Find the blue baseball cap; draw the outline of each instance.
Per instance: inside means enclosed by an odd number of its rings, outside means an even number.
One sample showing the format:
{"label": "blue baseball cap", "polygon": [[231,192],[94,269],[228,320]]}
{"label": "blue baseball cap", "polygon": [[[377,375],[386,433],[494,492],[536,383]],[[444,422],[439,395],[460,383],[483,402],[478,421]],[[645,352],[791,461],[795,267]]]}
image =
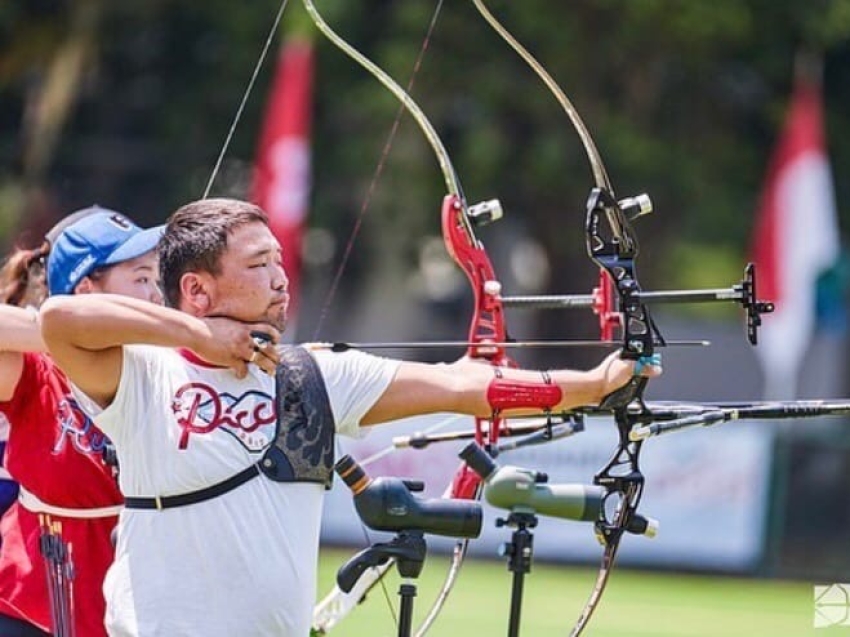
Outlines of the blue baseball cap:
{"label": "blue baseball cap", "polygon": [[47,261],[47,275],[49,294],[70,294],[81,280],[97,268],[114,265],[143,255],[155,249],[165,227],[159,226],[145,230],[138,226],[121,213],[97,206],[92,207],[72,213],[73,216],[88,210],[88,214],[79,215],[76,221],[63,229],[53,241]]}

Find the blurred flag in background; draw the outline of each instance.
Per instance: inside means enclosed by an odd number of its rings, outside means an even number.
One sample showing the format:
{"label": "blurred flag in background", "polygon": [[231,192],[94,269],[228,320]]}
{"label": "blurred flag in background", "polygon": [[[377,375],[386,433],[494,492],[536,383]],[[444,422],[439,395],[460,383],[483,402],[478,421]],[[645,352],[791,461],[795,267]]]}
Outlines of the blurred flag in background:
{"label": "blurred flag in background", "polygon": [[764,395],[765,399],[792,399],[798,396],[800,369],[815,330],[819,329],[818,312],[834,326],[844,327],[844,311],[840,285],[820,285],[821,292],[827,292],[818,299],[818,284],[836,280],[824,274],[837,272],[841,250],[832,177],[825,144],[823,108],[819,75],[799,64],[793,92],[785,124],[770,162],[757,214],[752,250],[757,272],[758,297],[776,302],[776,312],[765,316],[757,351],[763,367],[765,380]]}
{"label": "blurred flag in background", "polygon": [[251,199],[269,214],[271,229],[283,248],[283,263],[289,277],[290,305],[290,340],[294,335],[300,283],[302,239],[311,183],[310,132],[311,125],[314,59],[313,48],[308,38],[290,36],[282,45],[269,95],[255,162]]}

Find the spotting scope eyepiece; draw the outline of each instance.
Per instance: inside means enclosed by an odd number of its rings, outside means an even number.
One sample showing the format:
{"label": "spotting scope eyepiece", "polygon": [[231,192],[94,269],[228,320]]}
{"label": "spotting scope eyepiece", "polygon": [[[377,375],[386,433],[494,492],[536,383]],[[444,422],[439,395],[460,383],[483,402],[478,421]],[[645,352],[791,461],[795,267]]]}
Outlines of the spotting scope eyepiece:
{"label": "spotting scope eyepiece", "polygon": [[427,499],[414,496],[412,491],[422,491],[423,483],[389,477],[369,478],[360,465],[349,455],[345,455],[335,465],[336,472],[352,491],[355,507],[360,518],[370,528],[380,531],[398,532],[408,530],[415,530],[437,535],[465,538],[479,537],[482,525],[482,507],[478,502],[458,499]]}
{"label": "spotting scope eyepiece", "polygon": [[600,518],[606,491],[602,486],[577,484],[548,484],[548,477],[545,473],[513,466],[499,467],[494,461],[476,442],[472,442],[459,453],[460,457],[484,480],[484,496],[487,502],[496,507],[509,510],[530,512],[553,517],[582,521],[595,521]]}

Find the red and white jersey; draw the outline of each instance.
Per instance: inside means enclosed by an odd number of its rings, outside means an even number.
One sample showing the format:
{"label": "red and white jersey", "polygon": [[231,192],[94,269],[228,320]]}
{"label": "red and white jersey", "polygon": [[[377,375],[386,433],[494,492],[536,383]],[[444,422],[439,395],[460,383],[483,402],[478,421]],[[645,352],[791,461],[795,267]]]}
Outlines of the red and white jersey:
{"label": "red and white jersey", "polygon": [[[25,491],[44,504],[65,509],[111,509],[123,501],[111,469],[103,461],[103,449],[108,441],[104,435],[82,411],[71,392],[66,378],[47,354],[24,354],[22,375],[11,400],[0,404],[0,411],[11,423],[4,465]],[[26,508],[18,500],[0,520],[3,541],[0,553],[0,613],[20,618],[50,632],[50,610],[45,567],[39,544],[41,530],[39,515]],[[50,519],[60,523],[63,542],[71,545],[74,565],[73,602],[77,635],[105,636],[104,621],[105,605],[102,593],[102,582],[114,553],[110,536],[117,522],[117,514],[85,520],[51,514]]]}

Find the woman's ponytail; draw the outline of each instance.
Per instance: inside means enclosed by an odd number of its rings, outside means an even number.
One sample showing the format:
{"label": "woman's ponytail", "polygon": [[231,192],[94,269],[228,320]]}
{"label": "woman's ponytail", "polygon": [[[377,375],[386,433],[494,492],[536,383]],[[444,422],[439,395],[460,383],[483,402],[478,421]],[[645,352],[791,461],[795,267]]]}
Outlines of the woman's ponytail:
{"label": "woman's ponytail", "polygon": [[0,269],[0,302],[21,307],[30,306],[37,307],[43,302],[47,295],[47,290],[45,268],[45,260],[49,251],[49,243],[45,242],[36,249],[28,249],[16,248],[6,259]]}

